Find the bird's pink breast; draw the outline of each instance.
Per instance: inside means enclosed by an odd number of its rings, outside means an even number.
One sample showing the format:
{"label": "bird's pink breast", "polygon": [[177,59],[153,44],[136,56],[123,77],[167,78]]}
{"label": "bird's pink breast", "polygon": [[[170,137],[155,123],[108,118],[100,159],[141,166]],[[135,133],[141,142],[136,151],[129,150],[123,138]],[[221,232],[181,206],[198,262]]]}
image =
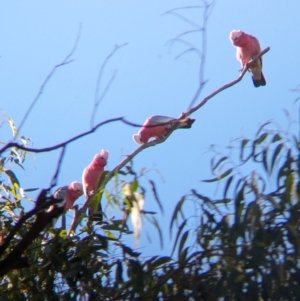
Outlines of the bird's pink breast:
{"label": "bird's pink breast", "polygon": [[103,166],[100,167],[102,168],[95,168],[95,166],[93,166],[94,168],[87,167],[87,168],[83,177],[83,181],[84,181],[83,185],[86,187],[86,191],[89,192],[96,189],[99,180],[101,175],[103,172]]}
{"label": "bird's pink breast", "polygon": [[[167,130],[165,125],[152,126],[156,124],[154,124],[149,122],[146,122],[140,132],[141,137],[143,142],[146,143],[147,143],[150,138],[157,138],[161,137],[165,134]],[[152,127],[146,127],[150,125]]]}

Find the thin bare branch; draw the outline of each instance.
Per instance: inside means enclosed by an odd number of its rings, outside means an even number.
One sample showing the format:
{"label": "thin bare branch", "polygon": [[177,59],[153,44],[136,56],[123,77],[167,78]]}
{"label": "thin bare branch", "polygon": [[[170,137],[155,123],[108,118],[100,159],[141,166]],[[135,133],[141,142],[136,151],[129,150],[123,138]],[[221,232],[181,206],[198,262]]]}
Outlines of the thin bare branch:
{"label": "thin bare branch", "polygon": [[196,23],[185,17],[180,14],[173,11],[168,11],[162,15],[169,14],[173,15],[175,16],[187,23],[199,29],[201,29],[201,27]]}
{"label": "thin bare branch", "polygon": [[190,48],[182,52],[178,55],[175,57],[175,60],[179,59],[181,57],[187,53],[190,52],[194,52],[198,54],[199,54],[199,50],[196,48]]}
{"label": "thin bare branch", "polygon": [[[207,81],[204,77],[204,72],[206,52],[206,34],[208,18],[212,11],[213,5],[216,2],[213,0],[209,2],[207,1],[203,1],[204,4],[200,6],[196,6],[196,8],[199,8],[203,9],[202,25],[200,25],[181,15],[174,11],[185,9],[195,8],[194,6],[189,6],[176,8],[171,10],[166,13],[172,14],[190,24],[197,27],[197,29],[188,30],[178,35],[174,38],[168,42],[171,48],[175,42],[179,42],[185,44],[190,48],[181,53],[175,57],[176,60],[187,53],[192,51],[198,54],[200,59],[199,74],[199,84],[194,96],[188,108],[189,110],[193,106],[198,99]],[[201,50],[189,42],[181,38],[191,33],[196,33],[201,31]]]}
{"label": "thin bare branch", "polygon": [[206,37],[207,29],[207,24],[209,15],[212,10],[210,9],[213,2],[210,4],[205,6],[203,13],[203,22],[202,26],[203,28],[201,37],[202,39],[202,45],[200,62],[199,71],[199,85],[197,90],[188,108],[190,109],[195,103],[200,95],[207,81],[204,78],[204,73],[205,65],[206,59],[205,61],[206,56],[207,36]]}
{"label": "thin bare branch", "polygon": [[100,127],[106,124],[118,121],[134,127],[141,127],[142,125],[128,121],[123,117],[115,117],[117,118],[112,118],[101,122],[94,126],[94,127],[87,131],[77,135],[65,141],[60,143],[53,146],[42,148],[30,148],[20,144],[14,142],[10,142],[8,143],[0,149],[0,154],[13,147],[27,151],[36,153],[40,153],[52,151],[58,149],[67,145],[83,137],[91,134],[97,130]]}
{"label": "thin bare branch", "polygon": [[109,61],[118,50],[123,47],[127,45],[129,43],[125,43],[120,45],[115,45],[114,49],[111,52],[105,59],[100,68],[99,73],[96,84],[95,94],[94,105],[90,123],[90,127],[92,128],[94,123],[95,115],[98,107],[108,90],[111,85],[113,80],[114,80],[116,74],[115,70],[114,73],[106,87],[100,97],[99,96],[99,92],[103,74],[106,66]]}
{"label": "thin bare branch", "polygon": [[196,111],[205,104],[208,100],[212,98],[216,95],[241,81],[245,74],[248,69],[249,65],[251,65],[251,63],[262,56],[270,50],[270,47],[268,47],[265,49],[259,54],[246,64],[241,73],[237,79],[227,84],[226,84],[213,92],[207,96],[198,104],[194,107],[190,109],[185,113],[183,113],[180,117],[180,118],[184,118],[190,115]]}
{"label": "thin bare branch", "polygon": [[116,76],[117,70],[114,70],[113,74],[110,79],[101,95],[98,100],[99,101],[95,102],[94,107],[91,118],[90,127],[92,127],[94,123],[95,116],[97,111],[97,109],[100,103],[101,103],[109,89],[112,83]]}
{"label": "thin bare branch", "polygon": [[62,148],[60,156],[58,161],[57,164],[56,170],[51,180],[49,190],[55,186],[57,185],[57,179],[60,169],[63,159],[65,152],[66,146],[65,144]]}
{"label": "thin bare branch", "polygon": [[19,132],[27,119],[31,111],[39,99],[43,92],[46,86],[53,75],[58,68],[66,65],[72,62],[74,60],[70,60],[70,58],[74,53],[77,48],[77,47],[80,37],[82,25],[80,24],[78,31],[77,37],[76,39],[73,47],[69,54],[66,56],[62,62],[54,66],[50,72],[47,76],[40,88],[36,96],[29,107],[22,120],[18,128]]}

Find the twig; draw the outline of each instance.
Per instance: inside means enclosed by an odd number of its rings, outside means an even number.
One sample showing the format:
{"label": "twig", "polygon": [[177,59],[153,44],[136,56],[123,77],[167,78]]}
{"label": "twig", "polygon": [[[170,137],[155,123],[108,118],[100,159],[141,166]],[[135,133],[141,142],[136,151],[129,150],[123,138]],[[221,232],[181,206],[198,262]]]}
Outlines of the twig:
{"label": "twig", "polygon": [[99,96],[100,85],[101,83],[104,70],[111,57],[122,47],[127,45],[129,43],[125,43],[120,45],[115,45],[114,49],[111,52],[105,59],[100,68],[99,73],[97,80],[95,93],[94,106],[92,114],[90,123],[90,127],[92,128],[94,123],[95,115],[98,107],[105,95],[115,77],[116,71],[115,71],[106,87],[100,97]]}
{"label": "twig", "polygon": [[60,156],[58,161],[57,164],[56,170],[52,178],[50,183],[50,187],[47,189],[49,190],[55,186],[57,185],[57,179],[60,169],[61,163],[62,163],[65,152],[66,145],[65,144],[62,148]]}
{"label": "twig", "polygon": [[20,131],[25,122],[34,106],[35,105],[42,94],[46,86],[53,75],[58,68],[68,64],[72,62],[74,60],[69,60],[75,51],[77,47],[81,32],[81,27],[82,29],[81,23],[78,30],[77,38],[76,39],[73,47],[69,54],[68,54],[62,62],[54,66],[50,72],[47,76],[40,88],[36,96],[32,102],[30,106],[24,116],[18,128],[18,131]]}
{"label": "twig", "polygon": [[106,124],[118,121],[120,121],[128,125],[135,127],[141,127],[142,125],[128,121],[123,117],[115,117],[117,118],[112,118],[101,122],[96,125],[91,129],[87,131],[77,135],[65,141],[60,143],[53,146],[42,148],[30,148],[20,144],[14,142],[10,142],[8,143],[0,149],[0,154],[1,154],[8,149],[15,147],[29,152],[40,153],[52,151],[58,149],[67,145],[74,141],[75,141],[94,132],[100,127]]}
{"label": "twig", "polygon": [[201,38],[202,36],[202,46],[200,62],[199,71],[199,85],[197,90],[188,108],[190,109],[194,105],[201,93],[207,81],[204,78],[204,69],[205,63],[206,49],[207,39],[206,34],[208,18],[211,11],[211,6],[214,2],[210,4],[205,6],[203,14],[203,23],[202,28],[203,26]]}
{"label": "twig", "polygon": [[224,90],[236,84],[241,81],[245,74],[248,69],[249,65],[251,65],[251,63],[262,56],[270,50],[270,47],[268,47],[265,49],[259,54],[246,64],[243,69],[241,73],[237,79],[227,84],[226,84],[213,92],[202,100],[201,102],[194,107],[190,109],[185,113],[184,113],[180,116],[180,120],[182,118],[184,118],[190,115],[196,111],[201,107],[210,99]]}

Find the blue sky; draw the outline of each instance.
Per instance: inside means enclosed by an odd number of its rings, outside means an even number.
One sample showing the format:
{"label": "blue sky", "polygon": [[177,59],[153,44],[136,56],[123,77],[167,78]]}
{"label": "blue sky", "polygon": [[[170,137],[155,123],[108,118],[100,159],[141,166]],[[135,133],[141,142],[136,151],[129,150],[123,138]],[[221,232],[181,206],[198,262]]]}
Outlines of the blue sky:
{"label": "blue sky", "polygon": [[[119,50],[107,64],[101,85],[101,92],[116,69],[116,78],[98,109],[95,121],[100,122],[110,118],[123,116],[132,122],[141,123],[149,116],[157,114],[176,117],[187,108],[198,86],[199,59],[195,53],[190,52],[176,60],[175,57],[187,48],[176,42],[172,48],[166,47],[167,42],[181,33],[194,28],[175,17],[164,13],[176,7],[201,4],[201,1],[136,1],[71,1],[60,1],[13,1],[1,3],[0,16],[0,110],[15,121],[18,126],[46,77],[54,66],[62,61],[72,48],[81,23],[82,29],[78,46],[73,56],[74,61],[66,66],[59,68],[49,82],[22,129],[21,135],[32,138],[34,147],[46,147],[60,142],[89,129],[94,102],[96,82],[100,66],[116,44],[129,43]],[[255,89],[247,73],[242,82],[216,96],[192,116],[196,121],[191,130],[177,131],[164,143],[145,150],[134,159],[134,167],[138,170],[144,167],[152,170],[147,176],[156,182],[160,198],[166,211],[164,216],[158,215],[161,225],[167,229],[175,203],[192,188],[212,196],[216,188],[200,181],[211,177],[209,163],[212,154],[206,152],[212,144],[219,145],[225,148],[232,139],[245,135],[251,137],[265,121],[273,119],[285,126],[287,121],[282,109],[287,109],[294,119],[298,121],[298,105],[293,103],[297,95],[289,90],[299,84],[300,47],[299,38],[300,21],[298,17],[300,9],[300,3],[296,1],[282,2],[266,1],[217,1],[207,25],[207,49],[205,67],[205,77],[208,81],[199,99],[238,77],[240,66],[235,57],[235,49],[228,39],[231,29],[240,29],[257,37],[260,41],[262,49],[270,45],[271,49],[264,57],[264,73],[268,86]],[[103,126],[95,133],[68,146],[59,177],[58,186],[66,185],[74,180],[80,180],[83,169],[102,148],[109,150],[110,154],[107,169],[112,169],[127,155],[137,147],[131,137],[138,129],[119,123]],[[28,156],[24,171],[14,168],[23,188],[48,187],[60,152]],[[160,252],[156,243],[157,235],[150,226],[147,230],[152,239],[151,245],[143,232],[140,244],[146,255]],[[181,11],[185,16],[200,24],[202,20],[202,9]],[[0,141],[7,141],[12,138],[8,124],[0,126]],[[145,210],[158,210],[149,190],[146,196]],[[186,39],[201,49],[201,34],[189,34]],[[165,230],[165,253],[169,248],[169,236]],[[133,247],[133,238],[128,241]],[[77,203],[83,203],[83,196]],[[34,199],[36,194],[29,195]]]}

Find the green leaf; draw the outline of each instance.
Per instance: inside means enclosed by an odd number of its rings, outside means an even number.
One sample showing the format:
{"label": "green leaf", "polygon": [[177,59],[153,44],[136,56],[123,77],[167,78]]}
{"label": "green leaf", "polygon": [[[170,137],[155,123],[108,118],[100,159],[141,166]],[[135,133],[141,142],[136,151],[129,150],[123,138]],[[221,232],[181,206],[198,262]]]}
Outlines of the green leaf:
{"label": "green leaf", "polygon": [[267,155],[268,157],[268,152],[267,148],[265,148],[262,153],[263,161],[263,165],[267,173],[268,173],[268,168],[267,159],[268,161]]}
{"label": "green leaf", "polygon": [[172,216],[169,230],[170,232],[170,238],[172,235],[172,228],[174,223],[177,219],[178,214],[181,212],[181,208],[185,201],[185,196],[183,196],[177,204],[175,208]]}
{"label": "green leaf", "polygon": [[255,140],[255,144],[260,144],[267,138],[268,134],[269,133],[263,133],[259,138]]}
{"label": "green leaf", "polygon": [[276,160],[281,151],[284,147],[284,145],[283,144],[279,144],[276,148],[273,154],[271,162],[270,174],[272,173]]}
{"label": "green leaf", "polygon": [[186,266],[186,258],[188,253],[189,247],[186,247],[179,255],[179,268],[182,269]]}
{"label": "green leaf", "polygon": [[294,175],[295,174],[291,173],[287,176],[285,187],[286,187],[286,194],[290,194],[289,195],[292,193],[294,185]]}
{"label": "green leaf", "polygon": [[8,176],[10,180],[13,185],[16,184],[18,188],[19,187],[20,187],[19,181],[18,180],[13,171],[9,170],[10,169],[5,169],[4,171]]}
{"label": "green leaf", "polygon": [[241,216],[242,210],[244,206],[243,202],[244,200],[244,190],[246,186],[246,183],[243,184],[243,185],[236,196],[235,201],[235,224],[238,225],[239,225]]}
{"label": "green leaf", "polygon": [[10,118],[8,118],[8,122],[12,130],[13,136],[16,136],[18,133],[18,131],[15,125],[13,120]]}
{"label": "green leaf", "polygon": [[198,193],[193,189],[191,190],[193,194],[194,195],[201,200],[203,200],[204,204],[205,204],[215,210],[219,213],[221,214],[221,213],[218,208],[219,207],[216,207],[213,201],[207,197],[202,195]]}
{"label": "green leaf", "polygon": [[179,237],[181,234],[181,233],[185,226],[188,220],[189,219],[185,219],[182,223],[178,228],[177,234],[175,240],[171,254],[171,256],[172,256],[175,250]]}
{"label": "green leaf", "polygon": [[244,139],[241,141],[241,145],[240,150],[241,148],[240,159],[242,161],[244,161],[243,157],[244,155],[244,149],[247,144],[248,144],[249,140],[248,139]]}
{"label": "green leaf", "polygon": [[189,230],[186,230],[183,234],[180,241],[178,248],[178,259],[180,259],[180,256],[182,252],[182,250],[185,244],[189,234]]}
{"label": "green leaf", "polygon": [[161,229],[157,220],[154,216],[153,217],[152,215],[150,220],[153,225],[154,225],[158,232],[160,241],[160,246],[162,250],[163,248],[163,238]]}
{"label": "green leaf", "polygon": [[271,142],[274,143],[283,139],[281,137],[279,134],[275,134]]}
{"label": "green leaf", "polygon": [[219,176],[215,178],[206,180],[202,180],[202,182],[208,182],[206,183],[214,182],[218,181],[228,176],[232,172],[233,168],[228,169],[226,172],[225,172]]}
{"label": "green leaf", "polygon": [[123,252],[131,256],[132,257],[138,257],[141,253],[133,251],[130,247],[126,246],[123,244],[121,244],[120,247],[122,248]]}
{"label": "green leaf", "polygon": [[30,192],[38,190],[40,188],[29,188],[27,189],[23,189],[25,193],[26,192]]}
{"label": "green leaf", "polygon": [[106,235],[109,239],[117,240],[117,237],[113,235],[111,231],[106,230],[104,231]]}
{"label": "green leaf", "polygon": [[256,136],[258,136],[262,129],[266,126],[272,123],[269,121],[260,126],[259,130],[257,131]]}
{"label": "green leaf", "polygon": [[21,198],[19,194],[18,195],[18,190],[20,186],[19,182],[17,178],[13,172],[11,170],[5,169],[4,171],[8,176],[12,184],[11,188],[11,192],[12,192],[14,196],[18,201],[22,199]]}
{"label": "green leaf", "polygon": [[154,215],[158,213],[157,212],[151,211],[149,211],[141,210],[141,213],[146,214]]}
{"label": "green leaf", "polygon": [[162,213],[164,213],[164,211],[161,201],[159,199],[156,188],[154,181],[150,180],[149,179],[150,186],[155,199]]}
{"label": "green leaf", "polygon": [[213,172],[216,168],[217,169],[218,166],[223,162],[229,158],[227,156],[223,156],[223,157],[219,159],[215,165],[213,166],[212,170]]}
{"label": "green leaf", "polygon": [[138,182],[135,178],[135,180],[131,182],[131,192],[134,193],[136,191],[139,186]]}
{"label": "green leaf", "polygon": [[224,189],[224,193],[223,195],[224,199],[226,199],[228,190],[229,189],[231,184],[234,177],[234,175],[233,175],[231,176],[227,179],[227,181]]}
{"label": "green leaf", "polygon": [[117,282],[121,282],[122,284],[123,280],[122,274],[123,272],[123,268],[122,264],[120,260],[117,260],[117,261],[116,265],[117,264],[115,277]]}
{"label": "green leaf", "polygon": [[161,256],[163,257],[159,257],[159,258],[152,261],[151,264],[152,269],[155,269],[171,261],[172,259],[171,257],[167,256]]}

